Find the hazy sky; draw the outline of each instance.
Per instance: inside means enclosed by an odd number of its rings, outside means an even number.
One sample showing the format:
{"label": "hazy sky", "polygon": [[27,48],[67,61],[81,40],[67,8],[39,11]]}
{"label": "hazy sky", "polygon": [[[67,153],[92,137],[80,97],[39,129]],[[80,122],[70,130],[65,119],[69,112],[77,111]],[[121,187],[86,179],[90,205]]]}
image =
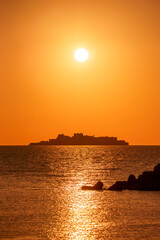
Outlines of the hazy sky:
{"label": "hazy sky", "polygon": [[[76,1],[66,0],[0,0],[0,104],[0,144],[25,144],[56,137],[59,132],[70,136],[75,132],[82,132],[89,135],[104,136],[116,136],[127,141],[131,144],[160,144],[160,74],[159,70],[160,54],[160,0],[154,0],[87,0]],[[82,63],[76,62],[73,56],[75,50],[79,47],[85,47],[89,52],[89,60]]]}

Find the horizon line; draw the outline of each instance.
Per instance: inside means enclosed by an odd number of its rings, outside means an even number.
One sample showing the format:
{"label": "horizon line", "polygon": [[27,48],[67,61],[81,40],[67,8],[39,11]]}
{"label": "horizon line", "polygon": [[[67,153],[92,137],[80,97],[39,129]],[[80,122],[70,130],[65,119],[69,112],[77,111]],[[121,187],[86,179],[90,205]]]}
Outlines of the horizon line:
{"label": "horizon line", "polygon": [[37,145],[21,144],[0,144],[0,148],[2,146],[32,146],[30,147],[37,146],[41,146],[39,147],[43,146],[41,147],[46,146],[118,146],[122,147],[120,146],[126,146],[124,147],[129,146],[127,147],[132,146],[160,146],[160,144],[137,144],[121,145],[113,145],[115,144],[111,145],[107,144],[109,145],[100,145],[96,144],[98,145],[94,145],[88,144],[89,145],[85,144],[87,145],[82,144],[78,145],[79,144],[75,145],[72,144],[68,145],[70,144],[58,145]]}

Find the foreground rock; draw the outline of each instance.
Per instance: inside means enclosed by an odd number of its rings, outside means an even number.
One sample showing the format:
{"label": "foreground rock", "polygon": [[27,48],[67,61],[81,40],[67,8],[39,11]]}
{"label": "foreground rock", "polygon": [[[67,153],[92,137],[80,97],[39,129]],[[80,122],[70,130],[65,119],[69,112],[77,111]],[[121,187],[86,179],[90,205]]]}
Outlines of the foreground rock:
{"label": "foreground rock", "polygon": [[158,164],[158,165],[154,167],[154,171],[146,171],[139,175],[137,179],[136,178],[134,175],[131,175],[129,176],[127,181],[118,181],[110,187],[107,189],[110,190],[120,191],[123,190],[137,190],[152,191],[156,191],[160,190],[160,164]]}
{"label": "foreground rock", "polygon": [[99,181],[93,186],[82,186],[81,189],[84,190],[102,190],[103,186],[103,183],[100,181]]}

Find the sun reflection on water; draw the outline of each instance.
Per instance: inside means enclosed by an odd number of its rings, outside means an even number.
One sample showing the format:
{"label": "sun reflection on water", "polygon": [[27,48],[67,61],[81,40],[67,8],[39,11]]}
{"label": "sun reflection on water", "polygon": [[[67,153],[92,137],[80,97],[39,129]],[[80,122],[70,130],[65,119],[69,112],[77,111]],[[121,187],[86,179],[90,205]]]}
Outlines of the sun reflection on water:
{"label": "sun reflection on water", "polygon": [[91,232],[93,229],[93,224],[95,227],[95,224],[92,217],[93,206],[92,197],[92,192],[86,193],[84,198],[82,194],[79,194],[81,195],[74,193],[78,196],[73,196],[72,201],[73,199],[76,200],[72,202],[72,206],[70,209],[71,219],[70,219],[72,226],[72,231],[70,237],[70,239],[83,239],[83,238],[87,239],[91,239]]}
{"label": "sun reflection on water", "polygon": [[107,220],[102,213],[102,208],[104,200],[103,197],[104,197],[103,192],[93,191],[83,191],[79,189],[77,191],[76,188],[73,192],[67,191],[69,195],[68,197],[69,201],[68,203],[70,207],[69,210],[69,216],[68,223],[70,228],[69,231],[69,235],[68,239],[80,240],[84,239],[87,240],[92,239],[96,239],[96,235],[98,237],[99,233],[102,237],[102,232],[104,227],[106,228],[108,224],[108,226],[113,225],[113,221],[112,223],[107,222]]}
{"label": "sun reflection on water", "polygon": [[[57,239],[57,237],[61,239],[68,240],[75,240],[104,239],[110,235],[110,229],[114,226],[114,222],[110,219],[110,211],[112,200],[107,192],[108,191],[85,191],[81,190],[81,185],[94,185],[102,176],[98,171],[97,175],[97,165],[94,164],[97,163],[97,159],[95,160],[95,153],[93,157],[92,152],[88,152],[88,147],[79,148],[77,147],[72,153],[72,158],[77,160],[69,163],[64,159],[63,166],[57,168],[57,182],[53,181],[53,188],[50,194],[50,198],[53,200],[50,206],[48,206],[50,217],[50,226],[48,229],[48,239]],[[54,170],[55,164],[50,167]],[[65,165],[65,170],[65,174],[62,172]],[[101,163],[99,163],[99,168],[102,168]],[[59,181],[59,176],[61,176],[61,181]],[[78,160],[79,165],[76,164]],[[61,169],[61,172],[58,170]],[[70,164],[72,167],[71,169]]]}

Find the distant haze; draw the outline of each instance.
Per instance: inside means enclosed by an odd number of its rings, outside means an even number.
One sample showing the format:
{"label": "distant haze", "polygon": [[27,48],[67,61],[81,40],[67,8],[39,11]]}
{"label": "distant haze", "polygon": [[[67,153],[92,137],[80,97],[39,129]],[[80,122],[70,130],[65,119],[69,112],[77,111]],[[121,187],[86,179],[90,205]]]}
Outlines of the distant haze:
{"label": "distant haze", "polygon": [[[0,145],[11,144],[27,144],[56,137],[60,132],[70,136],[75,132],[82,132],[87,135],[106,136],[112,136],[125,140],[131,144],[160,144],[160,81],[159,76],[160,48],[160,32],[159,28],[160,18],[160,1],[154,0],[118,0],[112,1],[106,0],[92,1],[83,0],[79,1],[63,0],[56,1],[44,0],[24,1],[14,0],[0,1],[0,90]],[[86,48],[90,56],[86,62],[80,63],[74,60],[74,53],[77,48]]]}

